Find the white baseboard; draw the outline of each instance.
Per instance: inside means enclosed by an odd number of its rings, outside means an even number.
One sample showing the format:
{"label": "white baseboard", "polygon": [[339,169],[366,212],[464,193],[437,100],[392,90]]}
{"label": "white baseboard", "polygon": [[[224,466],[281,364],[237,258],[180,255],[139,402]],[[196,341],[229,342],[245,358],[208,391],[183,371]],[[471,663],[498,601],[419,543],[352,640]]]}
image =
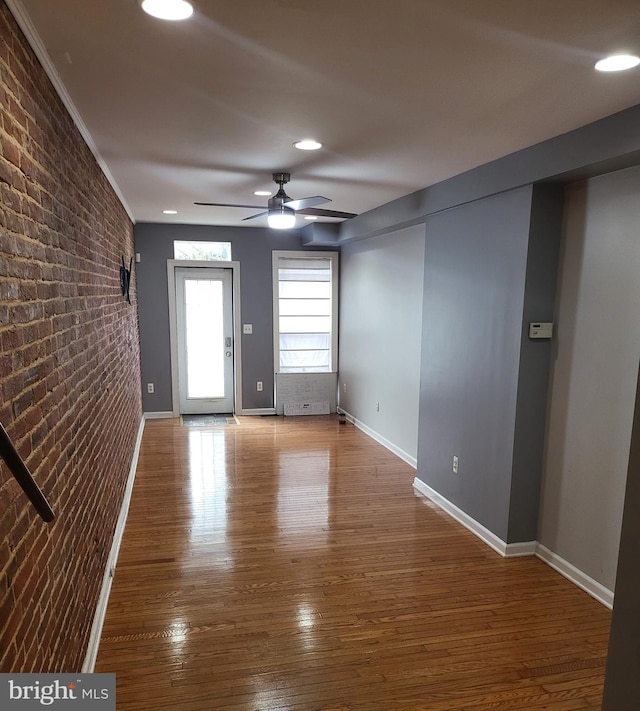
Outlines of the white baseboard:
{"label": "white baseboard", "polygon": [[156,412],[147,412],[143,413],[144,419],[161,419],[174,418],[175,416],[172,411],[160,411]]}
{"label": "white baseboard", "polygon": [[512,557],[531,556],[535,554],[536,542],[529,542],[508,544],[501,539],[492,532],[416,477],[413,483],[415,489],[435,503],[459,523],[476,535],[480,539],[503,557]]}
{"label": "white baseboard", "polygon": [[505,557],[510,558],[531,556],[535,555],[537,545],[537,541],[530,541],[528,542],[507,543],[506,548]]}
{"label": "white baseboard", "polygon": [[353,424],[359,429],[411,466],[412,468],[417,469],[417,458],[409,454],[394,444],[346,411],[338,407],[337,412],[345,417],[347,421]]}
{"label": "white baseboard", "polygon": [[567,561],[544,546],[538,543],[536,547],[536,556],[552,567],[555,570],[608,608],[612,610],[614,599],[614,592],[610,590],[590,577]]}
{"label": "white baseboard", "polygon": [[95,611],[87,650],[82,668],[82,673],[93,673],[97,657],[101,635],[114,573],[120,546],[126,523],[135,477],[146,416],[143,416],[139,427],[124,495],[114,535],[110,552],[104,572],[101,591]]}
{"label": "white baseboard", "polygon": [[431,500],[458,522],[477,536],[493,549],[501,555],[508,558],[534,555],[540,559],[577,586],[586,592],[609,609],[613,608],[614,593],[547,548],[536,541],[507,544],[464,512],[419,479],[415,477],[413,485],[416,490]]}

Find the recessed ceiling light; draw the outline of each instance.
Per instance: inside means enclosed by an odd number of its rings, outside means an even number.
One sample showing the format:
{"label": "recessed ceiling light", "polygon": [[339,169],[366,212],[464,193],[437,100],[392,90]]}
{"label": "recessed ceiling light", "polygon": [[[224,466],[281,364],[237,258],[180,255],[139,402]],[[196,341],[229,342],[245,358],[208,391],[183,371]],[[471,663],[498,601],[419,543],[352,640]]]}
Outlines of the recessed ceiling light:
{"label": "recessed ceiling light", "polygon": [[305,216],[304,219],[306,220],[313,221],[318,219],[318,217],[316,216]]}
{"label": "recessed ceiling light", "polygon": [[262,190],[258,190],[253,192],[253,194],[257,196],[265,196],[267,197],[272,195],[271,191]]}
{"label": "recessed ceiling light", "polygon": [[595,65],[596,70],[604,72],[614,72],[627,70],[639,65],[640,63],[640,58],[634,55],[622,54],[614,55],[599,60]]}
{"label": "recessed ceiling light", "polygon": [[304,150],[317,150],[321,148],[322,144],[314,139],[304,139],[296,142],[294,145],[297,149]]}
{"label": "recessed ceiling light", "polygon": [[183,20],[189,18],[193,13],[193,6],[185,0],[143,0],[141,4],[143,10],[150,15],[160,19],[169,20]]}
{"label": "recessed ceiling light", "polygon": [[173,215],[178,214],[178,212],[177,210],[169,209],[165,209],[167,210],[163,210],[163,214],[169,215]]}

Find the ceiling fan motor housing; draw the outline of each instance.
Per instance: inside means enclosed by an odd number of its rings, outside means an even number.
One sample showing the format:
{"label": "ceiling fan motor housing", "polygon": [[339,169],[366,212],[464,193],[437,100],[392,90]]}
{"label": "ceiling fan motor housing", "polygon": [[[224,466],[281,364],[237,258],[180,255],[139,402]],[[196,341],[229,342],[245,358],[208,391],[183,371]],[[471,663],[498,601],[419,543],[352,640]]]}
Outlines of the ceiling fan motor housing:
{"label": "ceiling fan motor housing", "polygon": [[290,180],[290,174],[283,172],[273,173],[273,179],[279,186],[277,193],[268,200],[268,222],[270,227],[278,229],[289,229],[295,225],[295,210],[284,203],[291,202],[291,198],[287,195],[284,189],[284,185]]}
{"label": "ceiling fan motor housing", "polygon": [[290,172],[274,172],[272,175],[274,181],[281,187],[286,184],[290,181]]}
{"label": "ceiling fan motor housing", "polygon": [[276,194],[268,200],[268,209],[270,210],[279,208],[285,203],[291,201],[291,199],[286,193],[283,186],[290,181],[290,173],[286,172],[275,172],[273,175],[273,180],[280,186]]}

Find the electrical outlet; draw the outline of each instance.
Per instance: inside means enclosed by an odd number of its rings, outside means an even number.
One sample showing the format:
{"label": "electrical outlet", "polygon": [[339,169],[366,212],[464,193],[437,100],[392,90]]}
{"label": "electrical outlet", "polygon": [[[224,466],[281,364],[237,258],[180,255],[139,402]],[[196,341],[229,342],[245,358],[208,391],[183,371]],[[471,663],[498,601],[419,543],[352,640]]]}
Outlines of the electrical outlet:
{"label": "electrical outlet", "polygon": [[379,412],[380,410],[380,402],[378,402],[380,401],[376,402],[376,411]]}
{"label": "electrical outlet", "polygon": [[453,463],[452,467],[453,473],[458,474],[459,466],[459,461],[458,456],[453,455]]}
{"label": "electrical outlet", "polygon": [[346,393],[347,391],[347,385],[345,381],[343,384],[343,392]]}
{"label": "electrical outlet", "polygon": [[154,385],[154,383],[148,383],[147,386],[147,392],[150,394],[154,394],[155,390]]}
{"label": "electrical outlet", "polygon": [[258,392],[262,392],[263,390],[263,382],[261,381],[257,381],[257,390]]}

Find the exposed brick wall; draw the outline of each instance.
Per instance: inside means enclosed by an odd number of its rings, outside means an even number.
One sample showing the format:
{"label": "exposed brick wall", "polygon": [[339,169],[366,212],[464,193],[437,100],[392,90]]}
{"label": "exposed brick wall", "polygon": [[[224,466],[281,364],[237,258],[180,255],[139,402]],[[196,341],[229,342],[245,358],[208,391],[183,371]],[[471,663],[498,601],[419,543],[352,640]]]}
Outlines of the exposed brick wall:
{"label": "exposed brick wall", "polygon": [[132,224],[2,0],[0,4],[0,419],[55,511],[56,521],[44,525],[2,462],[0,466],[0,671],[80,671],[86,650],[92,621],[124,491],[141,417],[139,350],[134,276],[132,280],[132,305],[126,304],[119,290],[120,257],[134,254]]}

